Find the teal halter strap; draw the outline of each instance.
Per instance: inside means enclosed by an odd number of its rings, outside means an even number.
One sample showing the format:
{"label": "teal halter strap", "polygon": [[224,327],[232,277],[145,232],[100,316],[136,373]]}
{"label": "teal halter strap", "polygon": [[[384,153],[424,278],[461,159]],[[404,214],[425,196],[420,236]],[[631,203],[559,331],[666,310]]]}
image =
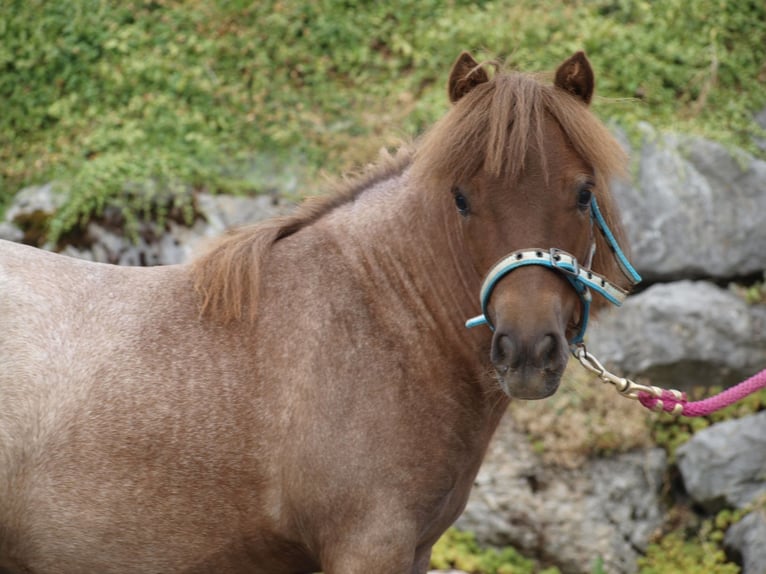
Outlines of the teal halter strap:
{"label": "teal halter strap", "polygon": [[[627,295],[627,291],[586,267],[580,266],[574,256],[558,248],[544,249],[533,248],[516,251],[503,258],[490,269],[483,282],[480,292],[481,314],[466,321],[466,327],[471,328],[485,323],[494,331],[494,327],[488,318],[488,305],[492,292],[501,279],[514,270],[527,265],[540,265],[562,273],[573,287],[581,299],[582,311],[578,332],[569,342],[572,346],[582,343],[588,323],[592,296],[591,289],[616,306],[620,306]],[[619,267],[632,284],[640,283],[641,277],[630,263],[614,237],[598,207],[594,197],[591,202],[591,219],[600,230],[617,260]]]}

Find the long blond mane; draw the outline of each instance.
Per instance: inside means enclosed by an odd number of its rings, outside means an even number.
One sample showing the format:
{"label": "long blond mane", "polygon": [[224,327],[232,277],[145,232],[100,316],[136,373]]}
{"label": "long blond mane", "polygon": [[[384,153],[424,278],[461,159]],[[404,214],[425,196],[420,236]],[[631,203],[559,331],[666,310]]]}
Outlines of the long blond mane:
{"label": "long blond mane", "polygon": [[[624,245],[624,237],[608,187],[610,179],[624,174],[626,155],[612,135],[580,100],[551,84],[542,83],[539,76],[498,69],[491,80],[477,86],[425,134],[414,148],[406,147],[394,156],[389,156],[357,177],[345,182],[332,193],[322,198],[308,200],[292,215],[233,230],[225,235],[193,263],[194,285],[201,298],[201,311],[224,322],[256,317],[262,264],[271,246],[276,242],[311,224],[333,209],[350,201],[376,183],[400,173],[409,166],[419,177],[464,182],[481,169],[515,180],[523,169],[529,150],[542,153],[544,117],[547,113],[558,122],[571,146],[595,170],[597,199],[608,224],[619,242]],[[617,282],[621,282],[621,275],[606,242],[600,237],[593,269]]]}

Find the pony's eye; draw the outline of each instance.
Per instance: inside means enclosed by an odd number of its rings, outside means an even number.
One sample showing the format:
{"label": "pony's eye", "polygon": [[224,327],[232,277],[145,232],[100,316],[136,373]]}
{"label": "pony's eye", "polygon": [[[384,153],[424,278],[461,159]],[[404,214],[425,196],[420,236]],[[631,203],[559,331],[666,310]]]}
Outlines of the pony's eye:
{"label": "pony's eye", "polygon": [[592,189],[590,185],[585,185],[578,190],[577,201],[577,206],[580,210],[585,211],[590,207],[591,202],[593,194]]}
{"label": "pony's eye", "polygon": [[454,198],[456,207],[459,213],[464,216],[468,215],[469,211],[469,206],[468,201],[465,195],[461,189],[457,187],[453,189]]}

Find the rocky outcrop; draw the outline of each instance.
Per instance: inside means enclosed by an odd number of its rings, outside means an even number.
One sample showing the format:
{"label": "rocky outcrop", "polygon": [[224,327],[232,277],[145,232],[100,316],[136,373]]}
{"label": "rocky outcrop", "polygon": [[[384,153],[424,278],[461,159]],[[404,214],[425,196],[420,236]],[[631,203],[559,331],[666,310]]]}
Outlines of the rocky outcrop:
{"label": "rocky outcrop", "polygon": [[[194,199],[196,214],[194,222],[188,225],[169,219],[160,232],[153,223],[142,223],[135,239],[127,237],[121,225],[122,216],[113,209],[107,208],[103,217],[89,222],[75,243],[64,242],[62,246],[40,245],[49,249],[56,249],[69,256],[112,264],[149,266],[179,263],[188,259],[205,241],[222,234],[225,230],[236,226],[255,222],[289,212],[294,206],[274,195],[234,196],[197,193]],[[23,189],[15,198],[5,215],[5,220],[0,225],[0,238],[36,244],[41,244],[47,221],[63,200],[51,184]]]}
{"label": "rocky outcrop", "polygon": [[223,234],[226,229],[267,219],[287,212],[293,207],[275,196],[263,195],[250,197],[219,195],[200,193],[195,196],[196,218],[191,226],[169,220],[163,233],[158,234],[152,224],[144,224],[136,239],[132,240],[124,235],[121,228],[108,226],[96,221],[90,222],[85,231],[84,248],[72,245],[65,246],[60,252],[70,256],[115,264],[148,266],[173,264],[188,260],[206,241]]}
{"label": "rocky outcrop", "polygon": [[763,574],[766,570],[766,521],[766,511],[760,510],[751,512],[738,522],[730,527],[727,531],[724,541],[728,551],[738,557],[742,565],[742,574]]}
{"label": "rocky outcrop", "polygon": [[697,503],[715,511],[724,506],[742,508],[766,493],[766,411],[740,419],[722,422],[697,432],[689,441],[677,450],[677,462],[687,492]]}
{"label": "rocky outcrop", "polygon": [[748,303],[720,285],[732,280],[751,280],[766,270],[766,225],[762,225],[766,211],[766,163],[743,152],[695,137],[658,133],[644,124],[641,148],[632,152],[636,168],[631,183],[617,183],[615,192],[632,250],[632,260],[650,287],[628,299],[623,308],[608,310],[592,327],[588,340],[589,350],[618,372],[649,378],[653,384],[685,389],[701,385],[729,386],[766,367],[766,305]]}
{"label": "rocky outcrop", "polygon": [[763,223],[766,206],[764,187],[766,180],[766,162],[753,157],[741,150],[732,150],[709,140],[674,134],[660,134],[644,124],[642,149],[631,152],[635,165],[635,175],[630,183],[616,182],[614,189],[632,250],[635,266],[647,281],[667,281],[704,278],[727,279],[762,272],[766,267],[766,227]]}
{"label": "rocky outcrop", "polygon": [[696,503],[712,511],[727,507],[746,509],[751,505],[757,508],[727,530],[725,544],[742,558],[743,574],[761,574],[766,572],[766,472],[766,411],[742,419],[722,422],[698,432],[685,444],[677,450],[677,462],[687,492]]}
{"label": "rocky outcrop", "polygon": [[749,304],[731,291],[704,281],[679,281],[671,283],[654,285],[627,300],[621,308],[610,310],[593,323],[587,340],[588,348],[603,362],[630,376],[648,377],[654,385],[688,390],[694,387],[713,385],[727,387],[766,367],[766,306]]}
{"label": "rocky outcrop", "polygon": [[474,532],[483,543],[501,546],[512,545],[526,553],[556,564],[566,573],[585,573],[593,571],[594,560],[602,560],[606,571],[616,573],[636,571],[635,559],[646,546],[652,533],[661,523],[663,514],[660,494],[666,458],[662,449],[640,450],[606,459],[596,459],[578,468],[566,469],[545,464],[533,450],[526,436],[515,429],[511,419],[507,416],[501,424],[478,476],[465,511],[457,523],[457,527]]}

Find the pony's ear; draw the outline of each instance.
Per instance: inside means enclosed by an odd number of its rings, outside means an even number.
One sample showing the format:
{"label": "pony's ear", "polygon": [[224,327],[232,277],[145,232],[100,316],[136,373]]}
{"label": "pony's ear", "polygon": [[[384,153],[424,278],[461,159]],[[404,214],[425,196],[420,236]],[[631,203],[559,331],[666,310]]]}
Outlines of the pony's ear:
{"label": "pony's ear", "polygon": [[450,101],[454,104],[478,85],[489,80],[487,73],[473,57],[469,52],[463,51],[455,62],[450,73],[448,84],[448,93]]}
{"label": "pony's ear", "polygon": [[588,106],[592,98],[594,90],[594,74],[592,68],[588,59],[583,51],[578,51],[558,67],[555,76],[555,86],[564,90],[579,98]]}

